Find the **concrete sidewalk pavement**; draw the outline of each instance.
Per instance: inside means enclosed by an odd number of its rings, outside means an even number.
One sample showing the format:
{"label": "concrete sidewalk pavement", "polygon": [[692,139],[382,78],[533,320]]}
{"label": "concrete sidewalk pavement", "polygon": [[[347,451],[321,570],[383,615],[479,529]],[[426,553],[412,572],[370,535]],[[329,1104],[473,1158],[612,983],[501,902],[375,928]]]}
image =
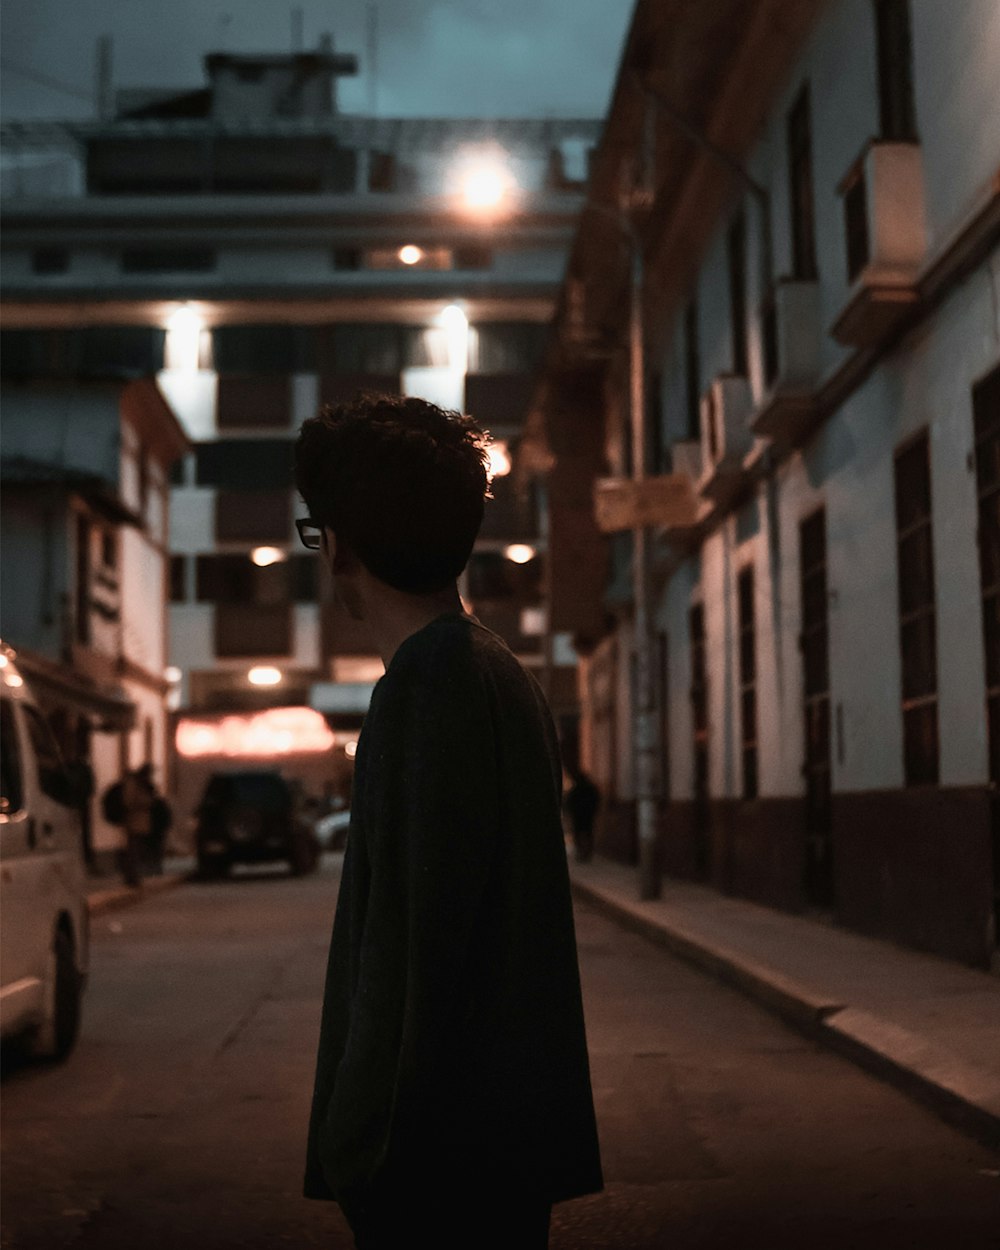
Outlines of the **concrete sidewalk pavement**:
{"label": "concrete sidewalk pavement", "polygon": [[665,879],[659,900],[639,902],[637,869],[600,859],[584,864],[570,863],[575,894],[676,954],[741,990],[806,1033],[919,1098],[939,1114],[993,1148],[1000,1149],[1000,977],[859,935],[826,923],[721,895],[706,886]]}
{"label": "concrete sidewalk pavement", "polygon": [[88,910],[92,917],[135,904],[152,895],[182,884],[191,878],[195,871],[195,862],[192,857],[180,857],[166,858],[164,865],[164,873],[143,878],[141,886],[133,887],[113,878],[92,877],[88,882],[87,889]]}

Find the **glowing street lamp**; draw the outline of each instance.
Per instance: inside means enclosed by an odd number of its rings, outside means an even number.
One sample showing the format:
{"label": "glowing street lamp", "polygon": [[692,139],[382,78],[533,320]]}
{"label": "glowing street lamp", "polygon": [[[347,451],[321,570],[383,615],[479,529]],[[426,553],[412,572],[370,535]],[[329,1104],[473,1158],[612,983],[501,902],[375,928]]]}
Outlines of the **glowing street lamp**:
{"label": "glowing street lamp", "polygon": [[462,200],[467,210],[477,214],[488,213],[499,208],[515,187],[515,181],[510,171],[505,154],[500,150],[487,149],[467,153],[459,162],[457,169],[457,185]]}

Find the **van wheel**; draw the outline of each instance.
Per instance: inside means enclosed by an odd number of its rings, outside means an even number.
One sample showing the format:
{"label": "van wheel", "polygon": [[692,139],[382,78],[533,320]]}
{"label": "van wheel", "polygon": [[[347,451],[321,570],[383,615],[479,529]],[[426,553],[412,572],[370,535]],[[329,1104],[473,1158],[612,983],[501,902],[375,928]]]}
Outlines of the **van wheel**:
{"label": "van wheel", "polygon": [[82,1011],[82,979],[76,966],[74,942],[68,931],[60,927],[56,932],[50,957],[49,969],[50,985],[49,1009],[47,1017],[27,1038],[26,1050],[32,1057],[58,1061],[65,1059],[73,1048],[78,1037]]}

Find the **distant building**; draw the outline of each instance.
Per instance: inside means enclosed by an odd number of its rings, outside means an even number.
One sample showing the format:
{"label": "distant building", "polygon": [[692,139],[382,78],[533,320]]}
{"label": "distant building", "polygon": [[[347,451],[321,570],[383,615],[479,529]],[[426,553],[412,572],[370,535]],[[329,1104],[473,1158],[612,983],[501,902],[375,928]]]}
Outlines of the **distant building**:
{"label": "distant building", "polygon": [[167,658],[168,483],[171,466],[188,451],[188,440],[153,382],[77,378],[70,383],[33,377],[30,361],[16,358],[13,342],[3,389],[3,454],[0,470],[0,625],[5,642],[17,648],[19,668],[30,681],[68,761],[88,764],[94,782],[89,814],[92,849],[107,862],[119,844],[120,832],[102,822],[99,795],[128,768],[152,762],[159,786],[164,784],[169,759],[165,669]]}
{"label": "distant building", "polygon": [[[599,845],[622,858],[635,854],[632,544],[635,526],[650,527],[662,773],[659,855],[665,871],[786,909],[820,908],[849,926],[983,965],[996,954],[1000,916],[1000,219],[1000,8],[991,0],[943,6],[932,0],[773,0],[669,6],[638,0],[589,192],[602,210],[582,214],[523,449],[547,484],[549,647],[571,640],[582,654],[577,692],[553,683],[554,704],[568,726],[579,713],[582,758],[609,798]],[[647,483],[634,486],[627,343],[630,244],[620,196],[639,188],[627,207],[643,251]]]}
{"label": "distant building", "polygon": [[[62,347],[96,325],[156,383],[194,442],[173,476],[170,586],[171,662],[181,673],[174,700],[178,709],[204,714],[310,703],[341,725],[357,725],[381,665],[366,634],[333,605],[315,557],[296,547],[291,447],[302,419],[364,386],[417,394],[469,411],[491,429],[508,461],[516,463],[524,415],[599,129],[596,121],[393,119],[341,115],[336,109],[335,81],[356,67],[325,40],[317,52],[275,56],[207,56],[207,86],[197,91],[120,92],[116,116],[88,124],[5,126],[5,324],[15,357],[31,353],[39,377],[75,377]],[[500,458],[484,528],[461,588],[468,604],[530,664],[541,665],[541,586],[544,552],[535,488],[523,487]],[[267,669],[268,686],[249,680],[254,670]]]}

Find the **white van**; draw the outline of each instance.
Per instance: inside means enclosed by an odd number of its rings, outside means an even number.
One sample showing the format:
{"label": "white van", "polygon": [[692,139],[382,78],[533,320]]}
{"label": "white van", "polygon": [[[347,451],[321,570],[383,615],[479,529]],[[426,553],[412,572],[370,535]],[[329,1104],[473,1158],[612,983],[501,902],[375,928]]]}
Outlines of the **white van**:
{"label": "white van", "polygon": [[0,1036],[21,1036],[30,1054],[61,1060],[71,1051],[78,1033],[89,958],[89,919],[81,826],[72,783],[64,767],[53,736],[17,666],[15,653],[0,641]]}

